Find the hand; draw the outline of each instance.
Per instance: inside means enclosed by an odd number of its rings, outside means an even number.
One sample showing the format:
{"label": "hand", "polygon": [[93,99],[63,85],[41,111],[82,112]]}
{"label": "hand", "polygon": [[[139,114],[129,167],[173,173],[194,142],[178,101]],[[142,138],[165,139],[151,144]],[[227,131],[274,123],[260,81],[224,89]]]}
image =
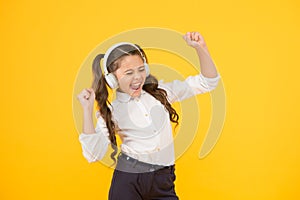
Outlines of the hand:
{"label": "hand", "polygon": [[202,48],[207,49],[207,46],[202,35],[198,32],[187,32],[184,36],[183,34],[183,39],[186,41],[188,45],[194,47],[192,48],[198,49]]}
{"label": "hand", "polygon": [[80,102],[84,109],[93,109],[95,98],[95,94],[93,89],[91,88],[85,88],[87,89],[83,89],[77,96],[77,98]]}

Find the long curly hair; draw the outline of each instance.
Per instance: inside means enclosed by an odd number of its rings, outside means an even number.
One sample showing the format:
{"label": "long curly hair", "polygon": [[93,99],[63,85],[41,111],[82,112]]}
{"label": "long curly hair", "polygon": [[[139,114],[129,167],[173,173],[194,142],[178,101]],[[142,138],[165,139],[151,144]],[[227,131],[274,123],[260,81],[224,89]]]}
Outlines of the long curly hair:
{"label": "long curly hair", "polygon": [[[94,58],[92,66],[93,78],[92,87],[95,92],[95,99],[97,103],[99,111],[106,123],[107,128],[109,132],[109,137],[113,151],[110,156],[114,162],[115,165],[116,161],[115,156],[118,150],[116,138],[117,127],[115,123],[112,118],[112,113],[110,107],[110,103],[108,100],[108,85],[104,77],[100,66],[100,62],[103,57],[104,59],[104,54],[99,54]],[[168,112],[170,121],[178,125],[179,116],[176,111],[171,105],[167,99],[167,93],[164,89],[158,88],[158,82],[157,78],[150,74],[150,75],[146,77],[145,83],[142,88],[150,94],[164,105],[165,108]],[[123,57],[130,55],[139,55],[142,59],[141,52],[148,63],[147,57],[143,49],[139,45],[134,44],[139,48],[140,52],[135,48],[132,45],[124,44],[115,48],[109,55],[107,60],[108,72],[112,73],[116,71],[120,67],[120,63]]]}

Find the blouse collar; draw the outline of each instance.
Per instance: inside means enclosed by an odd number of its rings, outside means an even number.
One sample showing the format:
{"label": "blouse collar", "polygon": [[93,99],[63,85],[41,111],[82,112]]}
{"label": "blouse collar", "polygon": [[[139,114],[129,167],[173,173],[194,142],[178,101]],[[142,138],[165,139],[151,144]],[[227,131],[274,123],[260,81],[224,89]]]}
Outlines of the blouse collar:
{"label": "blouse collar", "polygon": [[129,102],[129,101],[134,99],[139,98],[146,93],[144,90],[141,90],[141,95],[138,97],[133,97],[126,93],[122,92],[121,92],[117,90],[116,93],[116,99],[120,101],[121,102],[125,102],[123,103]]}

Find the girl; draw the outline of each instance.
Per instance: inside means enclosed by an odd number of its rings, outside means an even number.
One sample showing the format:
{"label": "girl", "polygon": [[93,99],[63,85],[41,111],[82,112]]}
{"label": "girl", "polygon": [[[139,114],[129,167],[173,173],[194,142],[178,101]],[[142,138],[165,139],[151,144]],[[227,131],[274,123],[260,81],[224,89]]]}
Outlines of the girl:
{"label": "girl", "polygon": [[[212,91],[217,85],[220,77],[210,56],[204,38],[197,32],[187,32],[183,37],[187,44],[194,48],[199,56],[201,71],[199,75],[189,77],[183,81],[176,80],[169,83],[158,82],[156,78],[150,74],[145,53],[138,45],[124,42],[116,44],[109,48],[106,53],[97,55],[93,62],[93,78],[92,88],[83,89],[77,96],[83,108],[84,113],[83,122],[83,131],[79,136],[79,140],[82,146],[83,155],[90,163],[102,159],[110,143],[114,151],[110,157],[117,163],[113,175],[109,195],[109,200],[126,200],[165,199],[172,200],[178,199],[175,190],[174,182],[176,178],[175,173],[175,161],[171,122],[178,124],[179,116],[171,103],[185,99],[194,95]],[[111,88],[116,89],[116,99],[109,105],[107,84]],[[93,106],[96,99],[99,109],[96,113],[97,121],[96,129],[93,124]],[[120,147],[121,151],[116,159],[117,150],[116,133],[120,136],[122,143]],[[103,58],[102,65],[104,76],[101,71],[100,62]]]}

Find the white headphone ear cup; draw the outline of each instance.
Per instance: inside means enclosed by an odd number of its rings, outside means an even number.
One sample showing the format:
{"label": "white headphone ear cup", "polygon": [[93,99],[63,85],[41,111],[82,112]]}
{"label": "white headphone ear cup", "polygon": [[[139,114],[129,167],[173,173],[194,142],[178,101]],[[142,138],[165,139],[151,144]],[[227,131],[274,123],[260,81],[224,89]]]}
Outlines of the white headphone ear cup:
{"label": "white headphone ear cup", "polygon": [[144,64],[144,65],[146,73],[146,77],[150,75],[150,71],[149,66],[145,61]]}
{"label": "white headphone ear cup", "polygon": [[117,79],[114,74],[110,73],[109,74],[105,76],[106,81],[107,83],[110,87],[110,88],[114,89],[118,88],[118,83]]}

